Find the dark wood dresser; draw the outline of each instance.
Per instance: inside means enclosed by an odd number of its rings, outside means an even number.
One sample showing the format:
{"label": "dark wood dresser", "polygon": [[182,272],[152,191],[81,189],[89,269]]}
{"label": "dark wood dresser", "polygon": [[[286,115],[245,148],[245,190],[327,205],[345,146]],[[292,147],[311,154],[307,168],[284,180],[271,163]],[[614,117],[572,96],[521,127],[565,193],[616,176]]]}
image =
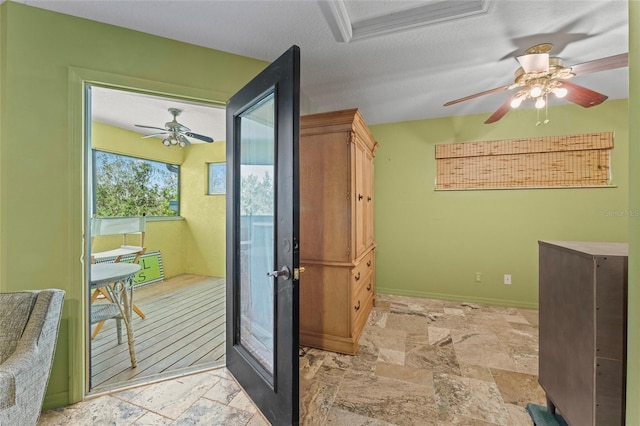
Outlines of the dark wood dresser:
{"label": "dark wood dresser", "polygon": [[556,407],[570,425],[584,426],[593,425],[611,426],[625,424],[625,415],[628,245],[624,243],[608,243],[539,241],[539,382],[546,393],[549,409],[553,411]]}

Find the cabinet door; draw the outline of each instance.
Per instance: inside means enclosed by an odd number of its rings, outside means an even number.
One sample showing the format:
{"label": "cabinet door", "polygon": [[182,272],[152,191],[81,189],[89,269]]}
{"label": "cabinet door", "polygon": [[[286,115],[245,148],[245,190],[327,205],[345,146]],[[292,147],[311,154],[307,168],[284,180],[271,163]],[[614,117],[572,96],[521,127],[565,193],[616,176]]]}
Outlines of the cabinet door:
{"label": "cabinet door", "polygon": [[304,261],[313,260],[328,262],[349,262],[351,258],[351,223],[349,194],[354,190],[351,181],[352,172],[349,162],[349,145],[344,133],[328,133],[326,134],[302,135],[300,143],[300,255]]}
{"label": "cabinet door", "polygon": [[374,243],[374,239],[373,198],[373,156],[370,151],[366,151],[364,156],[363,165],[363,174],[364,190],[365,196],[363,200],[365,205],[364,212],[364,222],[363,224],[365,249],[368,249]]}
{"label": "cabinet door", "polygon": [[365,185],[366,154],[363,147],[356,143],[355,146],[354,165],[355,179],[354,210],[355,246],[354,258],[357,258],[364,253],[367,246],[366,241],[367,236],[365,231],[367,199]]}

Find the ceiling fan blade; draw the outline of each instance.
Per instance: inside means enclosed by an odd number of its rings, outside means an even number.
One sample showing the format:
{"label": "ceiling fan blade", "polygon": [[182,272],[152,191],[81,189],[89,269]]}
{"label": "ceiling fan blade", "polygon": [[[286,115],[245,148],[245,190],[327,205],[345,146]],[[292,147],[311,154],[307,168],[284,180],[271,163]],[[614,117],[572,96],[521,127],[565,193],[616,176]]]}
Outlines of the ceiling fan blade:
{"label": "ceiling fan blade", "polygon": [[165,128],[161,128],[152,126],[148,126],[144,125],[135,124],[136,127],[144,128],[153,129],[164,131],[166,131],[166,129]]}
{"label": "ceiling fan blade", "polygon": [[184,135],[206,142],[210,143],[214,141],[211,137],[206,136],[190,132],[185,132]]}
{"label": "ceiling fan blade", "polygon": [[565,99],[586,108],[601,104],[603,102],[609,97],[607,96],[571,82],[567,81],[563,81],[561,86],[567,89],[567,94],[565,95]]}
{"label": "ceiling fan blade", "polygon": [[549,71],[549,53],[535,53],[533,54],[528,54],[521,56],[517,57],[517,59],[520,64],[525,72],[526,73],[540,73]]}
{"label": "ceiling fan blade", "polygon": [[498,92],[506,90],[510,88],[512,86],[508,85],[492,89],[482,92],[471,95],[465,97],[450,101],[444,104],[444,106],[449,106],[455,104],[475,98],[489,94]]}
{"label": "ceiling fan blade", "polygon": [[143,136],[142,135],[142,139],[154,137],[159,136],[165,135],[169,133],[170,132],[164,132],[156,133]]}
{"label": "ceiling fan blade", "polygon": [[580,75],[614,69],[628,66],[628,52],[620,54],[574,65],[570,67],[571,71],[574,75]]}
{"label": "ceiling fan blade", "polygon": [[511,105],[510,105],[513,98],[513,96],[507,99],[488,119],[483,123],[487,124],[490,124],[495,122],[499,120],[511,109]]}

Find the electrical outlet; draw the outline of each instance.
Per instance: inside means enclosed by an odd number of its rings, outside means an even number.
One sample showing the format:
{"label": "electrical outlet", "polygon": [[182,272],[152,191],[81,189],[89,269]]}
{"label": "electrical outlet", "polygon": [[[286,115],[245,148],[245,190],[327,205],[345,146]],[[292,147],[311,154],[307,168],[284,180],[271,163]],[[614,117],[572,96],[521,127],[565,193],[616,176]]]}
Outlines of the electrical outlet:
{"label": "electrical outlet", "polygon": [[475,282],[479,283],[482,282],[482,273],[480,272],[476,272],[475,275]]}
{"label": "electrical outlet", "polygon": [[504,284],[507,285],[511,285],[512,283],[512,278],[510,274],[505,274],[504,277]]}

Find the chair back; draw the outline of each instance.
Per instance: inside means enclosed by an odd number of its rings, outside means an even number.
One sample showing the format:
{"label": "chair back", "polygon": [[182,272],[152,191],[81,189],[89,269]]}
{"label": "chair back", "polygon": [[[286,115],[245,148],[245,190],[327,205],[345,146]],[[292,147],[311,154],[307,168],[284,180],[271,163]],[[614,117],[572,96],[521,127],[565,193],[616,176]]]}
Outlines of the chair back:
{"label": "chair back", "polygon": [[143,216],[139,217],[100,217],[94,216],[92,219],[92,224],[91,228],[92,236],[100,236],[122,234],[127,234],[142,233],[146,232],[146,217]]}
{"label": "chair back", "polygon": [[[138,255],[134,262],[138,260],[139,255],[143,254],[145,250],[144,241],[146,230],[146,216],[132,217],[103,217],[93,216],[91,226],[92,250],[95,237],[115,235],[122,235],[122,244],[118,250],[112,250],[104,252],[91,254],[94,261],[97,258],[112,257],[116,257],[119,262],[120,256],[134,253]],[[139,239],[136,244],[127,243],[127,235],[138,235]]]}

